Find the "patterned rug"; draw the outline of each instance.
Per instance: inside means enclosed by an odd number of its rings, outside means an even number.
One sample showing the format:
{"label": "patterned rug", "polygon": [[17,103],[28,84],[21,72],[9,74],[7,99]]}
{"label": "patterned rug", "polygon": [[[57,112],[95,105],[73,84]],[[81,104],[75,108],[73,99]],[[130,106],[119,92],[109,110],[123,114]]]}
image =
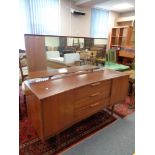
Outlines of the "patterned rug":
{"label": "patterned rug", "polygon": [[27,117],[26,111],[26,107],[24,103],[24,97],[22,92],[21,85],[19,87],[19,106],[20,118],[25,119],[23,118]]}
{"label": "patterned rug", "polygon": [[[127,97],[126,98],[126,99],[124,103],[119,104],[115,105],[114,112],[114,113],[122,118],[127,117],[125,116],[129,115],[135,111],[135,109],[134,108],[130,108],[130,104],[131,106],[130,101],[131,98],[129,96]],[[112,109],[108,108],[109,111],[112,111],[110,110]]]}
{"label": "patterned rug", "polygon": [[74,125],[70,128],[66,130],[59,134],[59,145],[56,137],[53,137],[43,143],[39,138],[37,134],[32,126],[30,121],[25,117],[24,119],[20,120],[19,129],[19,141],[20,147],[19,145],[20,150],[19,151],[20,155],[53,155],[58,153],[64,150],[91,135],[108,125],[116,120],[116,118],[112,116],[107,112],[103,110],[104,111],[99,112],[88,118]]}

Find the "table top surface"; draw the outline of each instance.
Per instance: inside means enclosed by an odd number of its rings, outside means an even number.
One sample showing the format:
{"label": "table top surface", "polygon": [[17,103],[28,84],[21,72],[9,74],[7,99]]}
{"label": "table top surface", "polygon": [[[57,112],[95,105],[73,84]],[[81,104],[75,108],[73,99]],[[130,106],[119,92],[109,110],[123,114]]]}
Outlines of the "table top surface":
{"label": "table top surface", "polygon": [[29,79],[38,78],[40,78],[52,76],[63,74],[75,73],[76,72],[89,70],[94,69],[100,68],[98,66],[88,65],[83,65],[81,66],[74,66],[66,68],[54,69],[49,70],[37,71],[33,72],[29,72]]}
{"label": "table top surface", "polygon": [[67,91],[72,90],[79,87],[91,84],[92,83],[99,82],[105,80],[116,78],[122,76],[129,76],[129,75],[122,72],[106,69],[103,69],[99,71],[95,71],[85,72],[78,74],[71,74],[71,75],[58,78],[54,79],[48,78],[42,78],[42,80],[35,79],[31,80],[26,80],[25,83],[26,87],[39,99],[41,100],[60,93]]}

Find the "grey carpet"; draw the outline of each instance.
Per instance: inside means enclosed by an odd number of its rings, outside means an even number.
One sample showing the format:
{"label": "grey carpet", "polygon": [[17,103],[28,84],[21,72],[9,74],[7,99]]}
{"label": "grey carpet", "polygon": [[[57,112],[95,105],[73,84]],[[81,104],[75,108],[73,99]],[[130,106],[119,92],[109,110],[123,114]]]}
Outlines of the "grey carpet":
{"label": "grey carpet", "polygon": [[123,119],[120,119],[120,118],[112,124],[96,133],[96,134],[83,141],[79,144],[62,153],[62,155],[132,155],[135,150],[135,115],[134,113],[128,116]]}

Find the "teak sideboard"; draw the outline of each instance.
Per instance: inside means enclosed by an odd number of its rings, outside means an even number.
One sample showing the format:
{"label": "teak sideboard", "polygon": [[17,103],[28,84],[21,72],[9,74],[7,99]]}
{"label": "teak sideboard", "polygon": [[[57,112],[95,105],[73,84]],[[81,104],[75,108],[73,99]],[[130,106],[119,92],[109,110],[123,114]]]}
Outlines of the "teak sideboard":
{"label": "teak sideboard", "polygon": [[40,137],[43,141],[51,137],[56,135],[76,123],[80,121],[109,106],[113,106],[118,103],[124,101],[127,94],[128,86],[128,81],[129,75],[124,74],[124,73],[106,69],[105,70],[90,72],[85,74],[77,75],[73,75],[57,79],[31,83],[29,80],[25,82],[25,86],[29,89],[29,93],[26,94],[27,100],[27,106],[28,116],[37,132]]}

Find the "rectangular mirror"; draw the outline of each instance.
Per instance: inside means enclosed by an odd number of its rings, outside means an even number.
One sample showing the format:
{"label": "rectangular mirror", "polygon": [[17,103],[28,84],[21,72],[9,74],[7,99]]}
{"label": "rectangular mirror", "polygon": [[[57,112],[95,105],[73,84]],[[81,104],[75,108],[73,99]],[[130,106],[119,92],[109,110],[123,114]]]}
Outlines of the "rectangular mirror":
{"label": "rectangular mirror", "polygon": [[[40,65],[44,66],[44,68],[61,68],[68,67],[76,65],[87,65],[85,64],[98,65],[98,63],[104,64],[103,63],[105,60],[106,49],[107,43],[107,39],[103,38],[96,38],[69,36],[61,36],[41,35],[35,35],[27,34],[25,35],[27,42],[27,54],[32,55],[33,55],[34,51],[36,51],[35,60],[35,64],[38,64],[37,69],[34,65],[32,70],[41,70],[42,68],[38,69]],[[29,57],[30,58],[29,62],[31,62],[31,60],[33,65],[34,64],[32,59]],[[40,55],[44,55],[40,58],[39,57]],[[41,58],[42,59],[42,63],[40,63]],[[32,39],[33,41],[35,43],[32,43]]]}

